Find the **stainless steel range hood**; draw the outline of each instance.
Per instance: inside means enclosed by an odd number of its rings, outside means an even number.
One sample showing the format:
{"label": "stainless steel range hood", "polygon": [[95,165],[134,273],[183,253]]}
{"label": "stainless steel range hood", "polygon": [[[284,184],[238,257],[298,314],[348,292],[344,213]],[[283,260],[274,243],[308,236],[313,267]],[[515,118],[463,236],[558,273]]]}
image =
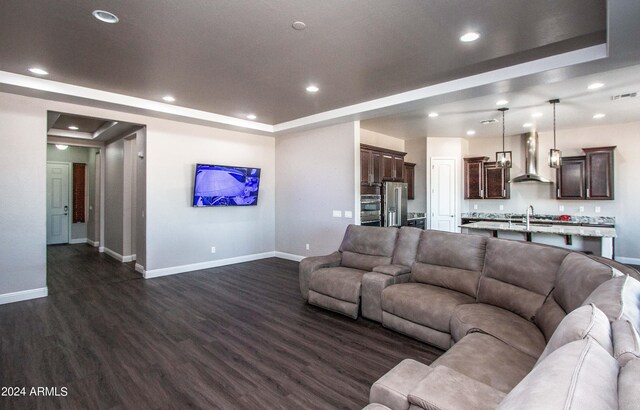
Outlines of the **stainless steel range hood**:
{"label": "stainless steel range hood", "polygon": [[553,182],[539,175],[538,174],[538,154],[539,150],[538,143],[538,134],[535,132],[531,133],[526,133],[521,135],[525,160],[525,174],[514,178],[508,182],[516,183],[529,182],[550,183]]}

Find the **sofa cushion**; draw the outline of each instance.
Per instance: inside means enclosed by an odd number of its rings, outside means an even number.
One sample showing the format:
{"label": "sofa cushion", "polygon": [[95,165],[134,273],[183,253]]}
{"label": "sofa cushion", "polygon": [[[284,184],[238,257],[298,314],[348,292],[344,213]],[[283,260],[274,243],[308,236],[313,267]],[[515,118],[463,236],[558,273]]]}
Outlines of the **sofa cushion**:
{"label": "sofa cushion", "polygon": [[[374,271],[375,272],[368,272],[363,275],[361,289],[361,302],[362,314],[365,318],[379,322],[382,322],[382,293],[385,288],[394,284],[403,283],[407,282],[409,278],[409,274],[404,274],[395,276],[389,275]],[[400,266],[398,265],[387,265],[390,266]]]}
{"label": "sofa cushion", "polygon": [[310,290],[309,289],[308,298],[309,305],[310,304],[321,307],[345,315],[354,319],[358,319],[359,309],[359,303],[345,301]]}
{"label": "sofa cushion", "polygon": [[617,385],[618,367],[616,360],[594,340],[589,338],[569,343],[554,351],[531,371],[507,396],[501,403],[498,409],[550,409],[618,409],[618,401]]}
{"label": "sofa cushion", "polygon": [[597,261],[581,253],[573,252],[565,257],[559,269],[553,293],[553,297],[565,312],[570,312],[581,306],[586,298],[601,284],[613,277],[613,271],[611,267]]}
{"label": "sofa cushion", "polygon": [[502,392],[445,366],[437,366],[411,390],[408,397],[410,403],[424,409],[458,409],[493,410],[502,400],[506,395]]}
{"label": "sofa cushion", "polygon": [[360,296],[362,276],[364,275],[365,271],[349,268],[339,267],[333,268],[324,268],[313,272],[310,278],[309,289],[314,291],[337,299],[354,303],[358,303]]}
{"label": "sofa cushion", "polygon": [[402,265],[410,267],[415,260],[419,242],[423,230],[413,227],[402,226],[399,231],[393,255],[392,263],[396,265]]}
{"label": "sofa cushion", "polygon": [[482,333],[470,333],[432,363],[431,367],[445,366],[469,377],[503,392],[507,393],[522,380],[533,367],[536,359],[512,347],[490,335]]}
{"label": "sofa cushion", "polygon": [[378,227],[360,226],[352,224],[348,226],[339,249],[342,252],[350,252],[367,255],[392,257],[394,250],[399,229],[391,227]]}
{"label": "sofa cushion", "polygon": [[553,290],[552,292],[537,312],[534,319],[534,323],[541,329],[547,341],[551,338],[556,329],[562,320],[566,316],[566,312],[558,304],[553,297]]}
{"label": "sofa cushion", "polygon": [[450,333],[450,320],[456,306],[467,303],[472,303],[474,299],[467,295],[442,288],[419,283],[404,283],[390,286],[383,291],[382,307],[384,311],[412,322],[444,332]]}
{"label": "sofa cushion", "polygon": [[402,334],[406,335],[444,350],[448,349],[454,344],[450,334],[447,332],[443,332],[424,325],[418,324],[387,312],[383,311],[382,314],[382,322],[383,326]]}
{"label": "sofa cushion", "polygon": [[640,328],[640,282],[627,275],[620,277],[616,277],[605,282],[595,289],[583,303],[588,304],[593,303],[605,313],[611,322],[621,319],[628,319],[637,329]]}
{"label": "sofa cushion", "polygon": [[388,407],[381,404],[375,403],[370,403],[361,410],[393,410]]}
{"label": "sofa cushion", "polygon": [[308,289],[311,273],[321,268],[336,267],[340,265],[342,254],[337,251],[329,255],[310,257],[304,258],[299,265],[299,282],[301,293],[304,299],[308,299]]}
{"label": "sofa cushion", "polygon": [[449,267],[416,262],[411,269],[411,276],[413,281],[427,284],[449,289],[460,292],[475,298],[480,276],[480,272],[472,271]]}
{"label": "sofa cushion", "polygon": [[630,361],[640,358],[640,337],[637,330],[629,320],[617,320],[612,323],[611,327],[613,339],[613,354],[621,366],[625,366]]}
{"label": "sofa cushion", "polygon": [[638,380],[640,380],[640,359],[635,359],[626,364],[622,369],[621,367],[618,377],[618,388],[619,410],[638,410],[640,407],[640,390],[638,387]]}
{"label": "sofa cushion", "polygon": [[517,241],[489,238],[486,247],[486,259],[480,282],[477,301],[501,307],[523,316],[526,320],[531,320],[553,288],[557,271],[568,252],[563,249],[548,246]]}
{"label": "sofa cushion", "polygon": [[391,263],[391,257],[370,255],[363,254],[347,251],[343,251],[342,254],[341,266],[349,268],[357,269],[365,271],[372,271],[376,266],[383,265],[387,265]]}
{"label": "sofa cushion", "polygon": [[585,305],[569,313],[562,321],[552,336],[538,360],[539,363],[555,350],[571,342],[584,339],[588,337],[593,339],[605,349],[609,354],[613,354],[613,350],[611,338],[611,327],[607,318],[595,305]]}
{"label": "sofa cushion", "polygon": [[411,359],[405,359],[385,374],[372,385],[369,398],[369,402],[382,404],[395,410],[400,409],[408,409],[410,405],[408,398],[408,394],[416,384],[432,371],[431,367]]}
{"label": "sofa cushion", "polygon": [[474,332],[480,332],[488,334],[532,357],[537,358],[545,348],[545,339],[542,333],[534,324],[507,310],[486,304],[477,303],[475,304],[461,305],[456,308],[451,320],[451,333],[454,340],[459,341],[468,334]]}
{"label": "sofa cushion", "polygon": [[485,260],[485,250],[487,238],[482,236],[453,233],[431,230],[423,231],[421,236],[416,259],[417,262],[479,272],[482,271]]}

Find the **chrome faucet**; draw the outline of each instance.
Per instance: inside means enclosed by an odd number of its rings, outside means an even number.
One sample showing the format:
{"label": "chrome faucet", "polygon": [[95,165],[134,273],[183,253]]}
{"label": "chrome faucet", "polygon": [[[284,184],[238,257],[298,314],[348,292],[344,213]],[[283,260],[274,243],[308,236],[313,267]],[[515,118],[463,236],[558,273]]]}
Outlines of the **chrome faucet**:
{"label": "chrome faucet", "polygon": [[527,232],[530,228],[530,219],[531,217],[534,213],[534,209],[532,205],[529,205],[526,211],[526,217],[525,221],[526,227]]}

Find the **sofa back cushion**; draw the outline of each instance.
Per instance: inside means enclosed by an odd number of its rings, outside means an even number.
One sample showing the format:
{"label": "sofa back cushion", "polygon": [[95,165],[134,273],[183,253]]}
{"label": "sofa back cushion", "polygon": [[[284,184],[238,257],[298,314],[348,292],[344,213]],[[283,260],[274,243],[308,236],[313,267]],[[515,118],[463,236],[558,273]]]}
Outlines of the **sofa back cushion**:
{"label": "sofa back cushion", "polygon": [[603,347],[609,354],[613,354],[611,327],[608,319],[605,314],[594,305],[585,305],[569,313],[561,322],[538,359],[537,363],[541,362],[551,353],[561,347],[571,342],[587,338],[591,338]]}
{"label": "sofa back cushion", "polygon": [[618,409],[618,365],[615,359],[594,340],[588,338],[582,340],[569,343],[554,351],[534,368],[506,397],[497,408],[499,409]]}
{"label": "sofa back cushion", "polygon": [[486,256],[478,291],[477,301],[504,308],[518,314],[528,320],[532,320],[553,288],[558,270],[568,251],[559,248],[517,241],[489,238],[486,247]]}
{"label": "sofa back cushion", "polygon": [[392,263],[395,265],[402,265],[410,267],[415,262],[419,241],[423,230],[413,227],[405,227],[400,228],[397,239],[395,249],[393,253]]}
{"label": "sofa back cushion", "polygon": [[415,263],[412,268],[411,276],[413,281],[455,290],[476,298],[478,282],[484,263],[486,238],[482,236],[443,232],[439,231],[424,231],[421,236]]}
{"label": "sofa back cushion", "polygon": [[632,323],[636,330],[640,328],[640,281],[636,280],[629,276],[625,275],[626,276],[616,277],[605,282],[595,289],[584,302],[586,304],[592,303],[602,310],[612,322],[621,319],[627,319]]}
{"label": "sofa back cushion", "polygon": [[559,269],[553,294],[554,298],[558,303],[566,312],[570,312],[581,306],[587,297],[600,285],[606,281],[614,277],[614,270],[610,267],[587,256],[576,252],[572,252],[565,257]]}
{"label": "sofa back cushion", "polygon": [[393,254],[398,233],[398,229],[391,227],[371,227],[365,226],[349,225],[345,233],[340,249],[342,253],[342,259],[341,266],[363,270],[370,271],[376,266],[390,264]]}

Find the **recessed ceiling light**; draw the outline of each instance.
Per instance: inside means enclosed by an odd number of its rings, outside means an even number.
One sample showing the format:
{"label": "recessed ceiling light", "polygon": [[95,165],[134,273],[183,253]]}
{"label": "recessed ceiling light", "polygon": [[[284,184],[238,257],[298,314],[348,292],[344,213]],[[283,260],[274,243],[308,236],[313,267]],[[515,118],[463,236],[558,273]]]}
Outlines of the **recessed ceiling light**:
{"label": "recessed ceiling light", "polygon": [[537,113],[533,113],[531,116],[534,118],[539,118],[543,116],[543,113],[539,112],[535,112]]}
{"label": "recessed ceiling light", "polygon": [[508,100],[502,99],[500,101],[499,99],[496,103],[497,106],[507,105],[509,102]]}
{"label": "recessed ceiling light", "polygon": [[471,136],[476,134],[476,131],[474,130],[468,130],[466,133],[466,135]]}
{"label": "recessed ceiling light", "polygon": [[587,88],[590,90],[595,90],[603,87],[605,85],[602,83],[597,82],[590,84]]}
{"label": "recessed ceiling light", "polygon": [[296,30],[301,31],[305,29],[306,28],[306,24],[304,22],[300,21],[294,21],[296,22],[292,23],[292,27]]}
{"label": "recessed ceiling light", "polygon": [[524,129],[525,128],[528,128],[533,127],[533,123],[528,123],[530,122],[523,124]]}
{"label": "recessed ceiling light", "polygon": [[64,150],[68,149],[69,146],[68,145],[60,144],[55,144],[56,148],[60,150]]}
{"label": "recessed ceiling light", "polygon": [[605,117],[607,115],[603,113],[595,113],[597,114],[593,115],[593,119],[600,119]]}
{"label": "recessed ceiling light", "polygon": [[77,126],[71,125],[73,126],[69,126],[68,129],[71,130],[75,131],[79,129]]}
{"label": "recessed ceiling light", "polygon": [[435,118],[439,116],[440,115],[436,112],[430,112],[428,115],[429,118]]}
{"label": "recessed ceiling light", "polygon": [[479,33],[475,32],[468,32],[461,36],[460,39],[461,42],[472,42],[478,40],[480,36]]}
{"label": "recessed ceiling light", "polygon": [[318,87],[315,85],[310,85],[306,87],[306,91],[310,93],[315,93],[319,91],[319,87]]}
{"label": "recessed ceiling light", "polygon": [[31,73],[38,75],[48,75],[49,73],[45,70],[41,68],[37,67],[33,67],[28,69]]}
{"label": "recessed ceiling light", "polygon": [[175,102],[175,98],[174,97],[170,95],[167,95],[161,98],[166,102]]}
{"label": "recessed ceiling light", "polygon": [[246,118],[250,120],[254,120],[258,117],[254,114],[249,114],[245,116],[247,117]]}
{"label": "recessed ceiling light", "polygon": [[119,19],[116,15],[110,12],[102,10],[94,10],[92,13],[95,18],[101,21],[106,23],[113,24],[118,23]]}

